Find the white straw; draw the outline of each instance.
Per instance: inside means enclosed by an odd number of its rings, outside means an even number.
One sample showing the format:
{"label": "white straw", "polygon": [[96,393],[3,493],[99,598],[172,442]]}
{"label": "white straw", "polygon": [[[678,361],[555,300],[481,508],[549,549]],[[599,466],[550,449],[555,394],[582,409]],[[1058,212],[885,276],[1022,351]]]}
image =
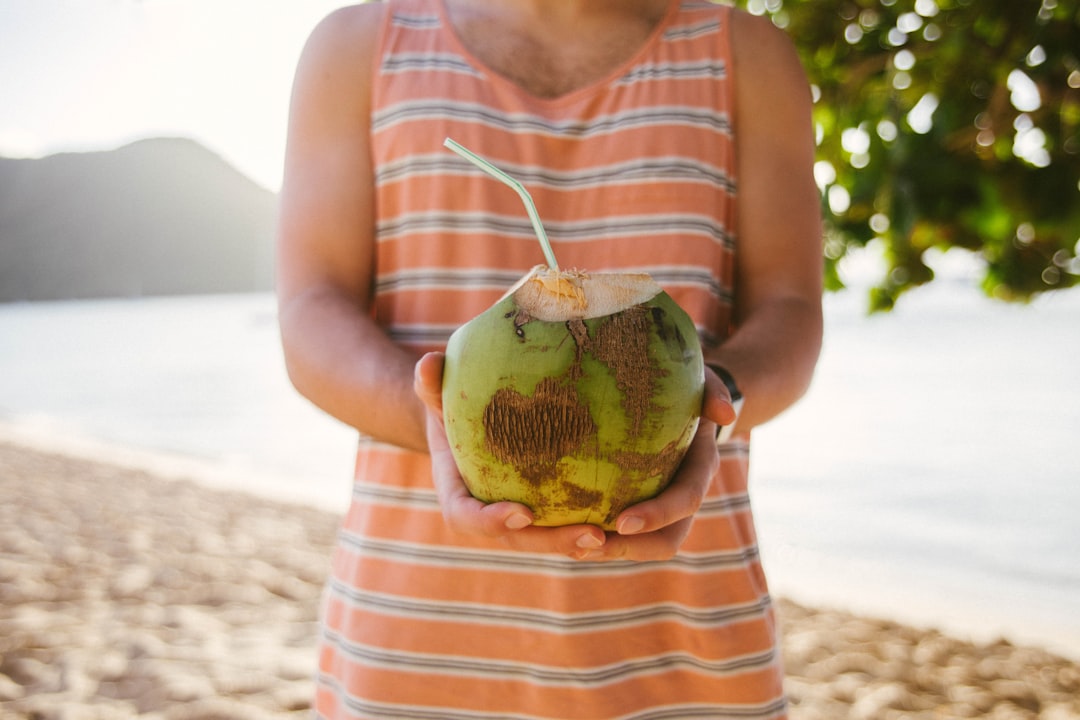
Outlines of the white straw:
{"label": "white straw", "polygon": [[538,214],[531,196],[521,183],[479,156],[459,144],[450,138],[446,138],[444,145],[486,172],[515,190],[522,200],[540,243],[545,257],[550,268],[558,272],[558,266],[548,238]]}

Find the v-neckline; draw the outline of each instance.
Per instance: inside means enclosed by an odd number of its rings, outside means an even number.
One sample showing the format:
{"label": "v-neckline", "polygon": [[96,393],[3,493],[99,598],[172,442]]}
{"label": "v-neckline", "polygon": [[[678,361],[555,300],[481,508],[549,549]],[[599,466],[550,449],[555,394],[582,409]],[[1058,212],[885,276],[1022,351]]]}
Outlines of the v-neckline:
{"label": "v-neckline", "polygon": [[554,107],[571,104],[609,85],[623,75],[649,53],[665,32],[678,13],[682,0],[669,0],[664,15],[637,49],[629,56],[606,73],[582,85],[555,96],[543,96],[528,90],[481,59],[468,47],[451,21],[449,11],[446,4],[447,0],[435,0],[438,8],[439,18],[456,50],[471,64],[497,85],[506,89],[527,102],[541,106]]}

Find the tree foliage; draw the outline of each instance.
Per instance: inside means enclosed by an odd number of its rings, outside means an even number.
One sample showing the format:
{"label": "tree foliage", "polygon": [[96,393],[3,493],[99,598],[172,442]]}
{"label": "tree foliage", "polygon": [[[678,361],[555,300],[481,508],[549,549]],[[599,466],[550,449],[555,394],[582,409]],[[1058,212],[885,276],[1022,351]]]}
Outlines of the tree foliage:
{"label": "tree foliage", "polygon": [[830,288],[843,287],[836,265],[845,255],[872,242],[883,247],[888,269],[870,296],[871,310],[888,310],[904,291],[934,278],[925,254],[931,249],[963,248],[980,256],[985,268],[983,287],[992,296],[1016,301],[1080,283],[1080,11],[1077,0],[745,0],[739,3],[756,14],[767,14],[791,35],[801,54],[814,89],[819,158],[816,168],[826,221],[826,272]]}

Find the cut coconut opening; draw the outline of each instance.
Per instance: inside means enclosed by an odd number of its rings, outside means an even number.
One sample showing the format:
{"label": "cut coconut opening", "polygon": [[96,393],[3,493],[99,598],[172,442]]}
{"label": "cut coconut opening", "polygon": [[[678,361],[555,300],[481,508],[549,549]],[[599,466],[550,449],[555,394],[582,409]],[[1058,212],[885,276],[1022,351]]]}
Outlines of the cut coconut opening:
{"label": "cut coconut opening", "polygon": [[576,319],[589,319],[612,315],[651,300],[663,290],[647,273],[588,273],[572,270],[560,270],[548,238],[531,197],[522,184],[484,159],[447,137],[444,145],[517,192],[524,204],[548,263],[547,267],[537,266],[506,294],[513,295],[516,305],[532,318],[547,322],[558,322]]}
{"label": "cut coconut opening", "polygon": [[510,291],[517,306],[532,318],[546,322],[561,322],[574,319],[588,319],[612,315],[648,301],[663,291],[648,273],[589,273],[572,270],[556,270],[543,266],[537,266]]}

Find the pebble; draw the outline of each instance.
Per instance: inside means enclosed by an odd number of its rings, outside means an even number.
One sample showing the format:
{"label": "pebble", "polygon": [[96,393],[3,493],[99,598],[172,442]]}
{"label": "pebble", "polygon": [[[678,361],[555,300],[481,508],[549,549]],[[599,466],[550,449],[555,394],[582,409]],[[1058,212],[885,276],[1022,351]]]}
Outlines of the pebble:
{"label": "pebble", "polygon": [[[278,720],[309,717],[314,690],[318,606],[339,520],[330,514],[233,493],[219,492],[137,471],[42,453],[0,442],[0,625],[0,716],[41,720]],[[940,633],[830,609],[810,608],[780,599],[776,606],[782,629],[791,720],[943,720],[968,717],[995,720],[1080,720],[1080,666],[1041,650],[1000,642],[979,646]]]}

